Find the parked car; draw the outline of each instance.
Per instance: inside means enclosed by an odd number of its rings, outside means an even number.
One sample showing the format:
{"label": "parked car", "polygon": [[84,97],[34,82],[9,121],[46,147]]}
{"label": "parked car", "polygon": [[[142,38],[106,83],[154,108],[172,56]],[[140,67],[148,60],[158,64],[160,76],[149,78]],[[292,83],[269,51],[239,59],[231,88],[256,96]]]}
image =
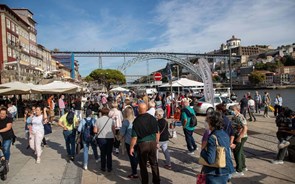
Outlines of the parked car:
{"label": "parked car", "polygon": [[239,103],[234,102],[228,98],[221,96],[215,96],[214,99],[214,106],[210,103],[205,101],[205,97],[203,97],[196,101],[194,105],[194,109],[197,114],[208,114],[206,113],[211,112],[216,109],[216,105],[222,103],[226,104],[226,108],[229,109],[229,107],[235,105]]}

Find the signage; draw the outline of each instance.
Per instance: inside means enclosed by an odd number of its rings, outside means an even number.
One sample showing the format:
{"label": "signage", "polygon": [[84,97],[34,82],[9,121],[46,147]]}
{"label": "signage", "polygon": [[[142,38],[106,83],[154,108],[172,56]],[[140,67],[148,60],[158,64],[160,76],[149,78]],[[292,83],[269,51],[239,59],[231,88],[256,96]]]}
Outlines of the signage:
{"label": "signage", "polygon": [[156,72],[155,74],[154,72],[154,80],[157,81],[161,81],[162,79],[162,74],[160,72]]}

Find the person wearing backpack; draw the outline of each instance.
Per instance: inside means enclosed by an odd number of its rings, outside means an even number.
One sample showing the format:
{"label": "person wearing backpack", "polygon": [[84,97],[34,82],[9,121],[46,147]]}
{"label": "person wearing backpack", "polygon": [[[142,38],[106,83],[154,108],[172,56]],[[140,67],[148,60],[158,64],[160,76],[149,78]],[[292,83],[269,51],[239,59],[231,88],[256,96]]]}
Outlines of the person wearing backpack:
{"label": "person wearing backpack", "polygon": [[97,147],[93,139],[94,138],[94,134],[93,130],[95,122],[95,119],[90,116],[92,116],[92,112],[89,108],[86,112],[86,118],[85,118],[81,120],[78,128],[78,132],[81,132],[82,137],[83,149],[83,159],[84,157],[83,166],[84,170],[87,170],[88,168],[88,157],[89,145],[91,145],[96,162],[96,163],[99,162]]}
{"label": "person wearing backpack", "polygon": [[66,145],[67,155],[68,153],[68,158],[73,161],[74,161],[75,152],[75,148],[76,126],[78,122],[78,118],[76,117],[74,112],[70,110],[68,110],[68,112],[59,119],[58,125],[62,127],[63,129],[63,133]]}
{"label": "person wearing backpack", "polygon": [[184,106],[184,107],[182,110],[181,117],[181,121],[183,126],[183,130],[184,132],[187,145],[187,146],[189,153],[193,155],[195,150],[197,149],[197,146],[193,137],[193,133],[195,129],[197,121],[196,119],[196,115],[194,111],[189,105],[189,101],[187,100],[183,100]]}

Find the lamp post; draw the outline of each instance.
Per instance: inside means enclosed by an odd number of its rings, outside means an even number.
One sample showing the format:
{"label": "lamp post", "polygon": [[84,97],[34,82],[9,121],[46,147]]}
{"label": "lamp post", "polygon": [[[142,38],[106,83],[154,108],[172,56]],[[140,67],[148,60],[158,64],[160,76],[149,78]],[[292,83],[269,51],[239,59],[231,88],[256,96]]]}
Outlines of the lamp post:
{"label": "lamp post", "polygon": [[[231,61],[232,57],[231,59],[231,48],[229,48],[229,70],[230,82],[230,94],[232,92],[232,74]],[[228,95],[230,96],[231,94]]]}

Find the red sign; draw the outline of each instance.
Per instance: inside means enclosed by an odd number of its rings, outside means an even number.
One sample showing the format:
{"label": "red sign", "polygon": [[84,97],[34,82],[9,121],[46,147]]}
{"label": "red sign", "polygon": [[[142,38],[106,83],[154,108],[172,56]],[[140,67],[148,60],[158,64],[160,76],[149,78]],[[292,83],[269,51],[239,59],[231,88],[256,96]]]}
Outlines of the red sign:
{"label": "red sign", "polygon": [[154,80],[157,81],[161,81],[162,79],[162,74],[160,72],[156,72],[155,74],[154,72]]}

